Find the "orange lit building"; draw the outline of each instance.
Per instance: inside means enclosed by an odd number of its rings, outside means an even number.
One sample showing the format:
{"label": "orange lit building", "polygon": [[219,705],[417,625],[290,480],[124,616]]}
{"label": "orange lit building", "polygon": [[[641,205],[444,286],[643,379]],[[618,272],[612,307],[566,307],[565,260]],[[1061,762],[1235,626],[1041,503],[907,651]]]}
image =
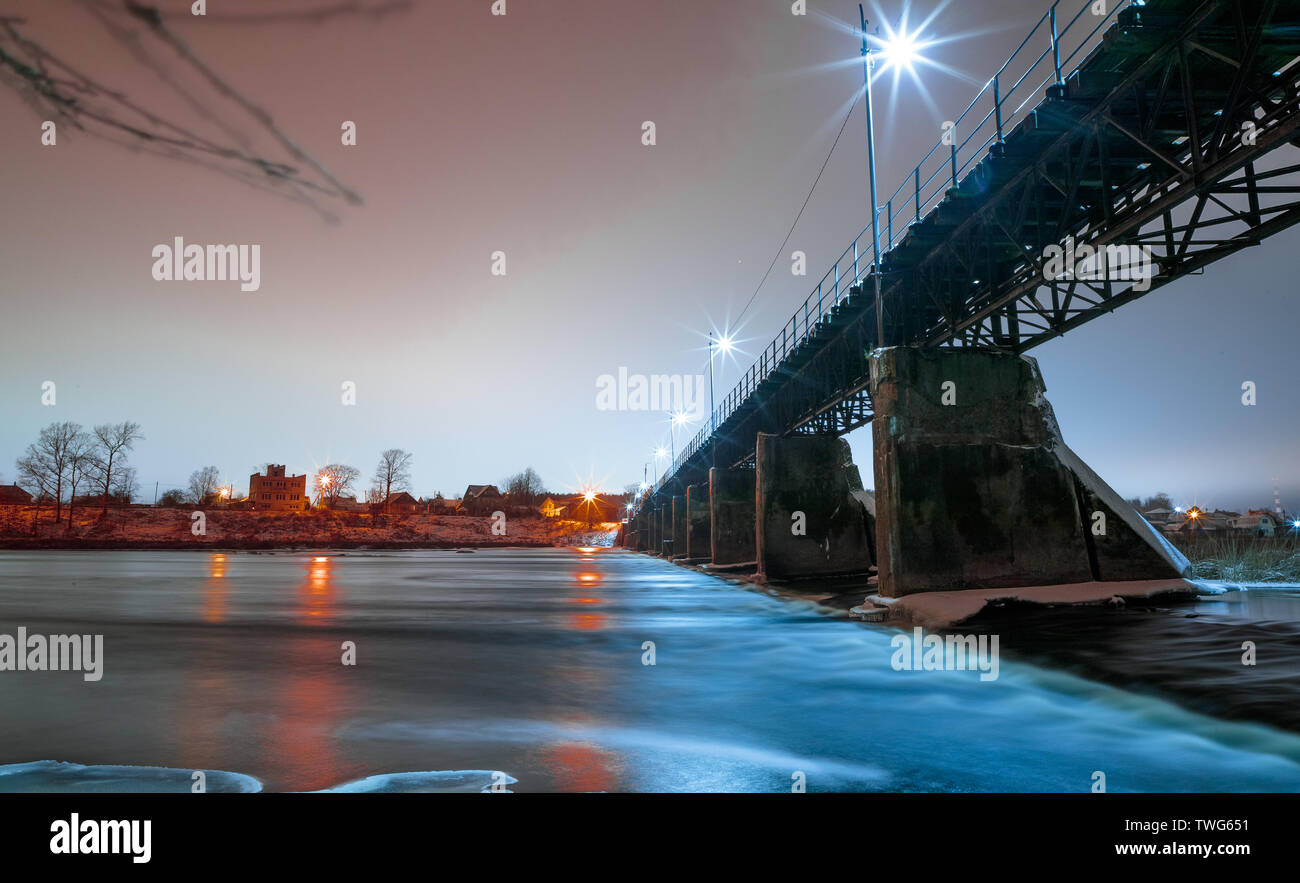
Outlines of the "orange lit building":
{"label": "orange lit building", "polygon": [[259,510],[288,511],[306,511],[309,507],[309,500],[306,494],[307,475],[286,476],[286,466],[271,464],[267,466],[266,475],[254,474],[250,476],[249,501],[253,508]]}

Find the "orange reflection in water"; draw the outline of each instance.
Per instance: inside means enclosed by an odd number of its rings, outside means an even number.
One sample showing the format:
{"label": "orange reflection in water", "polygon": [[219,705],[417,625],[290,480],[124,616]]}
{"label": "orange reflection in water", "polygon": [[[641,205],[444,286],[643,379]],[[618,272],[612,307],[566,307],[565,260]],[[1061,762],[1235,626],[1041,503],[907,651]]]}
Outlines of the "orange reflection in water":
{"label": "orange reflection in water", "polygon": [[286,675],[279,683],[274,702],[274,719],[266,733],[266,754],[291,790],[316,790],[346,781],[356,770],[339,754],[335,729],[344,717],[346,682],[353,670],[340,664],[340,641],[330,637],[295,637],[288,642],[284,671]]}
{"label": "orange reflection in water", "polygon": [[227,565],[227,555],[214,552],[210,557],[208,579],[203,588],[202,601],[202,619],[208,623],[219,623],[225,621],[228,592],[225,580]]}
{"label": "orange reflection in water", "polygon": [[307,564],[306,578],[299,592],[299,605],[298,610],[301,622],[311,625],[321,625],[336,615],[336,592],[333,583],[332,558],[325,556],[318,556],[311,559]]}
{"label": "orange reflection in water", "polygon": [[[334,732],[348,704],[343,700],[349,680],[355,676],[356,669],[341,665],[342,637],[295,635],[288,640],[275,703],[275,720],[266,733],[266,750],[292,789],[314,790],[344,781],[355,771],[339,753]],[[296,618],[299,624],[316,627],[327,626],[337,616],[338,590],[335,581],[335,558],[328,556],[314,556],[305,562],[304,580],[298,588]]]}
{"label": "orange reflection in water", "polygon": [[581,742],[563,742],[550,744],[541,750],[541,759],[554,776],[556,785],[562,790],[572,792],[607,792],[616,790],[619,780],[615,769],[619,755],[589,743]]}
{"label": "orange reflection in water", "polygon": [[[605,599],[597,596],[595,592],[603,581],[603,574],[594,570],[583,569],[576,572],[573,576],[578,594],[567,599],[572,603],[584,605],[593,605],[605,603]],[[596,631],[604,629],[606,625],[606,617],[599,613],[576,613],[570,614],[567,621],[570,629],[577,631]]]}

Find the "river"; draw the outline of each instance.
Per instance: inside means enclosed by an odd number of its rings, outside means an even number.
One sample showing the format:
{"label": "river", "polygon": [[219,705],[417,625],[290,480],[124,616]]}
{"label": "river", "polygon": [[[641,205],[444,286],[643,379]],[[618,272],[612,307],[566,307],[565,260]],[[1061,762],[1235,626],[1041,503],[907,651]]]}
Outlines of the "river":
{"label": "river", "polygon": [[[1300,735],[1292,717],[1272,712],[1296,681],[1300,592],[1260,590],[1171,610],[1115,611],[1057,610],[980,626],[1001,631],[1001,663],[996,681],[972,671],[897,671],[891,664],[896,629],[850,621],[841,613],[742,586],[620,549],[505,549],[501,550],[325,553],[0,551],[0,634],[103,634],[103,678],[92,683],[77,672],[0,671],[0,790],[189,790],[193,770],[205,771],[210,790],[322,790],[703,791],[914,791],[1088,791],[1100,770],[1110,791],[1300,791]],[[1259,635],[1260,666],[1242,672],[1241,635]],[[1268,653],[1281,646],[1290,654],[1283,670]],[[343,665],[346,641],[355,647],[355,665]]]}

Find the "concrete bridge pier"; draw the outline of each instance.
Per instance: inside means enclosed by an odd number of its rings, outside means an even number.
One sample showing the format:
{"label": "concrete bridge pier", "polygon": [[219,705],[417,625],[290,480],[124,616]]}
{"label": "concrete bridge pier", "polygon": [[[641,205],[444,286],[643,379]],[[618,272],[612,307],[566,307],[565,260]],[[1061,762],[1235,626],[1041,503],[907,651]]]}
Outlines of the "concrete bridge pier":
{"label": "concrete bridge pier", "polygon": [[697,563],[705,563],[711,560],[711,525],[709,495],[709,486],[705,484],[694,484],[687,487],[686,500],[687,519],[686,530],[686,545],[685,552],[688,560]]}
{"label": "concrete bridge pier", "polygon": [[659,555],[662,551],[663,532],[662,527],[662,504],[657,500],[651,500],[648,506],[649,513],[649,529],[647,550],[650,554]]}
{"label": "concrete bridge pier", "polygon": [[862,481],[846,440],[828,436],[782,436],[758,433],[756,459],[756,558],[761,576],[783,579],[867,572],[872,563],[869,515],[863,499]]}
{"label": "concrete bridge pier", "polygon": [[635,521],[635,530],[633,536],[633,541],[632,549],[639,552],[644,551],[648,548],[649,513],[647,505],[642,504],[641,508],[638,512]]}
{"label": "concrete bridge pier", "polygon": [[714,467],[709,471],[709,530],[710,556],[715,567],[751,563],[755,561],[755,471],[751,469]]}
{"label": "concrete bridge pier", "polygon": [[880,595],[895,597],[922,592],[1060,585],[1093,582],[1178,579],[1189,562],[1064,444],[1035,359],[1011,353],[983,349],[895,347],[876,351],[870,358]]}
{"label": "concrete bridge pier", "polygon": [[670,537],[672,541],[671,552],[671,559],[683,559],[687,557],[687,498],[683,495],[674,495],[671,501],[670,517],[671,531]]}

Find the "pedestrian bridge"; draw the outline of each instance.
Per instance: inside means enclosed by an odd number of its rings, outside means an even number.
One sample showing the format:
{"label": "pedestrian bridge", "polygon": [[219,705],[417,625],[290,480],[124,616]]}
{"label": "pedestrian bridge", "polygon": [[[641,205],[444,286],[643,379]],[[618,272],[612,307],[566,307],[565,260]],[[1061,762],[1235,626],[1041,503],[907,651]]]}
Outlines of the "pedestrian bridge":
{"label": "pedestrian bridge", "polygon": [[[980,484],[987,471],[1014,483],[1031,464],[1000,462],[1005,447],[1034,443],[1050,452],[1059,492],[1049,509],[1072,500],[1097,572],[1089,494],[1114,494],[1063,446],[1045,400],[1035,363],[1022,355],[1045,342],[1300,222],[1300,0],[1057,0],[956,121],[877,210],[882,233],[878,262],[868,223],[685,447],[628,524],[631,543],[657,552],[652,515],[714,480],[710,470],[760,470],[768,449],[769,476],[756,476],[755,553],[763,566],[763,488],[775,465],[806,436],[823,470],[845,458],[837,437],[872,422],[875,444],[877,501],[866,501],[866,553],[899,559],[905,534],[920,532],[937,554],[949,539],[957,544],[951,554],[965,555],[972,543],[1002,557],[1009,554],[1006,538],[935,537],[936,523],[977,514],[996,523],[1011,517],[1003,506],[1047,505],[1030,490],[960,491],[960,474]],[[1047,427],[988,425],[962,414],[995,406]],[[717,558],[682,534],[660,531],[678,557]],[[926,494],[985,496],[945,513],[933,511]],[[1132,554],[1155,545],[1138,516],[1127,539]],[[983,456],[957,469],[952,445],[983,446]],[[823,547],[837,534],[828,525],[811,525],[809,535]],[[1034,579],[1043,575],[1013,566],[994,579]],[[1128,525],[1137,515],[1106,502],[1114,521]],[[950,587],[969,587],[988,579],[955,573]],[[1165,575],[1177,562],[1160,549],[1156,570]],[[946,469],[954,473],[938,485],[924,477]],[[873,275],[879,272],[880,333]],[[888,568],[881,562],[881,586],[887,589]],[[853,469],[845,493],[856,492]]]}

